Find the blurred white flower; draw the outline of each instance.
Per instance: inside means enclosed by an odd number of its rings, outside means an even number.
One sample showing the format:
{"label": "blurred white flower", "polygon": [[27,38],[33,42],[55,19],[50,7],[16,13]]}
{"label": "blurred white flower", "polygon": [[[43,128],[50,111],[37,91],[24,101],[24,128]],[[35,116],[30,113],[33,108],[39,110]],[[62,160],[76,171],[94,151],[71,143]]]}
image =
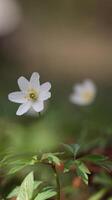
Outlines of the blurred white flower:
{"label": "blurred white flower", "polygon": [[73,89],[73,93],[70,96],[70,101],[75,104],[82,106],[88,105],[92,103],[94,100],[96,96],[96,87],[92,80],[86,79],[88,80],[86,80],[81,84],[76,84]]}
{"label": "blurred white flower", "polygon": [[40,85],[39,77],[40,77],[38,73],[36,72],[34,72],[31,77],[29,82],[25,77],[20,77],[18,80],[18,84],[21,91],[10,93],[8,96],[9,100],[16,103],[20,103],[19,109],[17,110],[16,114],[20,116],[27,112],[32,110],[39,113],[39,112],[43,111],[44,107],[44,101],[50,98],[51,96],[51,92],[49,91],[51,88],[51,84],[49,82],[43,83],[44,84]]}
{"label": "blurred white flower", "polygon": [[16,0],[0,0],[0,35],[8,34],[9,33],[15,30],[15,29],[19,24],[21,20],[21,11],[19,5],[18,5]]}

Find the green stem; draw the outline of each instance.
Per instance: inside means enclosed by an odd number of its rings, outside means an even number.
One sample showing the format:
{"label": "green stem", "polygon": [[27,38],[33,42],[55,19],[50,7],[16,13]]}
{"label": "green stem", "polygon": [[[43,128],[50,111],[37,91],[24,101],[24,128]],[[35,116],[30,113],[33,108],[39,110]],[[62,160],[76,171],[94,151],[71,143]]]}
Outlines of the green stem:
{"label": "green stem", "polygon": [[56,176],[57,189],[57,200],[61,200],[61,193],[60,182],[59,178],[58,173],[55,166],[53,165],[52,164],[52,168],[54,172],[55,178]]}
{"label": "green stem", "polygon": [[39,117],[41,117],[41,112],[39,112]]}
{"label": "green stem", "polygon": [[54,164],[43,162],[41,162],[41,163],[51,167],[54,172],[54,175],[56,179],[57,189],[57,199],[55,200],[61,200],[61,191],[60,182],[59,178],[58,173]]}

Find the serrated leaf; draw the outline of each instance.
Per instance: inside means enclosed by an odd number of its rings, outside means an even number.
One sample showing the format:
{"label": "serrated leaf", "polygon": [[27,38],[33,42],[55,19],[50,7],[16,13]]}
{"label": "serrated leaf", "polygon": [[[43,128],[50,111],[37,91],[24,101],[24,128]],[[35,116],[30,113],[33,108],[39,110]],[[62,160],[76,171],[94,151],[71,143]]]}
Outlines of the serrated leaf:
{"label": "serrated leaf", "polygon": [[[19,193],[20,189],[20,186],[16,187],[7,197],[8,198],[17,197]],[[34,184],[34,190],[38,188],[42,183],[42,181],[35,181]]]}
{"label": "serrated leaf", "polygon": [[98,163],[98,165],[104,168],[110,172],[112,171],[112,161],[106,160],[106,161]]}
{"label": "serrated leaf", "polygon": [[68,144],[70,145],[66,144],[63,144],[64,147],[70,152],[74,155],[75,158],[77,154],[80,148],[81,147],[77,144]]}
{"label": "serrated leaf", "polygon": [[17,200],[30,200],[32,198],[34,186],[34,179],[33,172],[29,173],[23,181],[20,187],[19,193],[17,197]]}
{"label": "serrated leaf", "polygon": [[23,169],[26,165],[24,164],[25,165],[13,166],[10,170],[9,168],[8,174],[10,175],[15,173]]}
{"label": "serrated leaf", "polygon": [[37,156],[29,156],[25,155],[27,156],[23,155],[20,159],[20,155],[8,154],[10,155],[6,155],[0,162],[0,166],[3,167],[7,167],[8,171],[7,173],[9,174],[13,174],[17,172],[18,171],[19,171],[25,167],[31,165],[33,165],[38,162],[38,160]]}
{"label": "serrated leaf", "polygon": [[78,176],[80,176],[85,183],[88,184],[88,174],[92,174],[91,173],[84,163],[82,161],[78,160],[75,161],[76,168],[76,172]]}
{"label": "serrated leaf", "polygon": [[28,165],[29,165],[29,161],[27,160],[13,160],[13,159],[9,161],[10,162],[6,164],[9,166],[9,170],[8,172],[9,176],[11,174],[13,174],[21,170]]}
{"label": "serrated leaf", "polygon": [[56,195],[56,192],[54,190],[50,189],[46,191],[44,191],[42,192],[37,195],[37,197],[33,200],[46,200]]}
{"label": "serrated leaf", "polygon": [[60,160],[57,156],[52,153],[45,153],[44,155],[43,153],[42,160],[48,160],[49,162],[53,162],[55,164],[60,165],[61,161]]}
{"label": "serrated leaf", "polygon": [[71,144],[71,145],[73,149],[74,156],[76,156],[80,148],[79,144]]}
{"label": "serrated leaf", "polygon": [[107,156],[99,155],[88,155],[80,159],[92,162],[95,164],[100,166],[106,169],[107,170],[112,171],[112,160],[111,162]]}
{"label": "serrated leaf", "polygon": [[73,153],[73,149],[71,145],[65,144],[62,145],[66,148],[64,149],[66,149],[70,152]]}
{"label": "serrated leaf", "polygon": [[10,199],[10,198],[17,197],[18,193],[19,193],[20,187],[17,187],[6,197]]}
{"label": "serrated leaf", "polygon": [[83,157],[84,159],[89,161],[94,162],[94,163],[103,161],[108,160],[108,157],[102,155],[92,154],[90,155],[86,155],[88,156]]}

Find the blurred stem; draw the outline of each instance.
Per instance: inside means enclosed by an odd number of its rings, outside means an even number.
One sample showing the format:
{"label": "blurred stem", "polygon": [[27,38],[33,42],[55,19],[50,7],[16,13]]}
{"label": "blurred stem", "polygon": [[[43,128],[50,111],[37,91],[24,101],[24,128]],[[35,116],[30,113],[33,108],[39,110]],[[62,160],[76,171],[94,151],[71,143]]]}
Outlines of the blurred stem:
{"label": "blurred stem", "polygon": [[57,200],[61,200],[61,193],[60,182],[58,173],[55,166],[53,165],[52,164],[52,169],[53,169],[56,180],[57,186]]}
{"label": "blurred stem", "polygon": [[41,112],[39,112],[39,117],[41,117]]}
{"label": "blurred stem", "polygon": [[56,177],[57,191],[57,199],[55,200],[61,200],[61,190],[59,177],[58,173],[54,164],[50,163],[44,162],[41,161],[42,164],[46,165],[51,167],[54,173],[55,179]]}

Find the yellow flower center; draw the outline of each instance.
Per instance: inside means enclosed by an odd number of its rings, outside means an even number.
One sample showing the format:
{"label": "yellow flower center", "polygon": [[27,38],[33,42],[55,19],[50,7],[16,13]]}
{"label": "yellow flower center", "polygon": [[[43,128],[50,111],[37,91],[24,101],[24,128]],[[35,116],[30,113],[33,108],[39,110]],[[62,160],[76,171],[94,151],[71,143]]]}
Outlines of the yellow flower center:
{"label": "yellow flower center", "polygon": [[28,95],[26,97],[28,100],[35,101],[37,100],[39,96],[38,92],[32,89],[33,90],[29,90],[28,93]]}
{"label": "yellow flower center", "polygon": [[93,99],[94,95],[91,91],[87,91],[82,94],[83,98],[87,101],[89,101]]}
{"label": "yellow flower center", "polygon": [[29,95],[30,99],[35,100],[37,99],[37,97],[35,93],[30,93]]}

